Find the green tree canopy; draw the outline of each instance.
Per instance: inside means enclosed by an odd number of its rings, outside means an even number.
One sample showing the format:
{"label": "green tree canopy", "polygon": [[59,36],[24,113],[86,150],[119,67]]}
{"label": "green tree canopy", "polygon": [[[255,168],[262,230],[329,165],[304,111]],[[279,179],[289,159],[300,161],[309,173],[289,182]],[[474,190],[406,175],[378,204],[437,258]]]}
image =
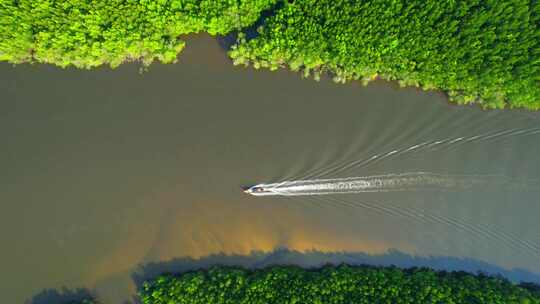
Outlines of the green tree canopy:
{"label": "green tree canopy", "polygon": [[207,32],[213,35],[227,33],[235,29],[252,24],[258,19],[261,11],[271,6],[275,0],[119,0],[98,1],[78,0],[0,0],[0,59],[14,63],[31,62],[50,63],[64,67],[70,65],[82,68],[90,68],[106,64],[114,67],[126,61],[139,60],[147,65],[156,59],[164,63],[174,62],[185,44],[178,36],[191,33]]}
{"label": "green tree canopy", "polygon": [[[377,78],[399,81],[401,85],[443,90],[457,103],[477,103],[486,108],[517,108],[540,109],[540,0],[443,0],[439,1],[401,0],[127,0],[94,1],[82,0],[0,0],[0,60],[16,63],[29,62],[49,63],[64,67],[71,65],[82,68],[91,68],[106,64],[115,67],[123,62],[137,60],[147,65],[156,60],[165,63],[175,62],[184,45],[181,35],[201,32],[224,35],[240,29],[239,40],[229,53],[236,64],[246,64],[273,69],[288,67],[293,70],[302,70],[304,76],[313,75],[317,80],[323,72],[333,75],[335,81],[359,80],[365,83]],[[245,38],[249,28],[262,23],[256,37]],[[269,17],[260,23],[262,12],[273,8]]]}
{"label": "green tree canopy", "polygon": [[313,74],[317,79],[322,72],[329,72],[337,83],[352,79],[361,80],[365,83],[376,78],[400,81],[401,85],[414,85],[429,89],[437,88],[447,92],[451,99],[459,103],[478,103],[487,108],[520,107],[540,110],[540,1],[518,0],[473,0],[469,1],[451,0],[432,1],[388,0],[295,0],[288,3],[259,28],[259,36],[254,39],[241,41],[229,54],[238,65],[251,63],[256,67],[267,67],[273,70],[284,65],[294,70],[303,70],[305,76]]}
{"label": "green tree canopy", "polygon": [[143,304],[168,304],[172,303],[193,304],[233,303],[238,304],[277,304],[310,303],[320,304],[381,303],[457,303],[469,304],[473,303],[508,304],[540,303],[540,295],[514,285],[503,279],[481,275],[474,275],[462,272],[438,272],[425,268],[404,270],[394,267],[346,266],[329,266],[314,270],[307,270],[291,266],[281,266],[251,271],[241,268],[219,267],[204,271],[189,272],[179,276],[165,275],[145,283],[139,295]]}

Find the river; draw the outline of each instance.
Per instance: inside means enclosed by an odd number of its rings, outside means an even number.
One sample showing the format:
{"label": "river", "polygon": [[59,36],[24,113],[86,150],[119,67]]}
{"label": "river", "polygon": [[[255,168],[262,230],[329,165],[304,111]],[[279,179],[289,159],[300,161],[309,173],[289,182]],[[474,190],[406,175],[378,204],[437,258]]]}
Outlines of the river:
{"label": "river", "polygon": [[[444,95],[377,81],[363,88],[359,83],[337,84],[325,79],[317,83],[285,70],[273,72],[233,66],[216,40],[204,35],[191,38],[177,65],[153,65],[141,75],[137,64],[125,64],[117,69],[65,70],[45,65],[0,65],[0,137],[2,141],[0,152],[0,230],[3,303],[39,303],[35,296],[47,289],[87,288],[108,304],[130,300],[140,279],[162,271],[176,271],[220,263],[257,267],[279,262],[312,266],[327,262],[337,262],[432,266],[439,269],[498,272],[513,280],[540,281],[540,188],[534,188],[540,178],[540,134],[533,131],[488,136],[499,132],[540,128],[540,114],[522,111],[484,111],[476,106],[456,106],[448,103]],[[519,190],[474,188],[454,191],[411,191],[313,197],[255,197],[242,193],[240,186],[302,178],[314,172],[316,177],[343,177],[412,172],[460,175],[498,175],[511,182],[524,181],[534,186]],[[319,171],[420,144],[485,134],[489,135],[394,155],[335,174],[315,174]]]}

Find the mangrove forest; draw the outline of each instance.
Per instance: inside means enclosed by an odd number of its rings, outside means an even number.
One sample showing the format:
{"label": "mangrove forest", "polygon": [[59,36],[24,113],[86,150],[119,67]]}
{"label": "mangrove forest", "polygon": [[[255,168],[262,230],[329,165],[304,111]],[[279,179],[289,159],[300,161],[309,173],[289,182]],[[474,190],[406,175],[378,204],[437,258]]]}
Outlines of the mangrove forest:
{"label": "mangrove forest", "polygon": [[439,272],[424,268],[401,269],[393,267],[352,266],[340,265],[308,270],[293,266],[278,266],[256,270],[247,270],[242,268],[218,267],[209,270],[185,273],[179,276],[164,275],[145,283],[139,295],[143,304],[194,303],[243,303],[247,304],[268,303],[284,304],[289,303],[415,303],[470,303],[511,304],[540,303],[540,293],[516,286],[501,278],[458,272]]}
{"label": "mangrove forest", "polygon": [[356,80],[366,83],[375,79],[397,80],[401,85],[443,90],[451,100],[461,104],[476,103],[485,108],[515,108],[540,109],[540,2],[527,0],[445,0],[441,1],[369,0],[296,0],[292,1],[272,0],[122,0],[100,1],[0,0],[0,60],[15,63],[48,63],[63,67],[92,68],[106,64],[115,67],[126,61],[139,61],[146,66],[155,61],[173,63],[185,45],[182,35],[204,32],[214,35],[233,35],[237,37],[228,52],[234,63],[273,69],[286,67],[317,79],[323,75],[331,75],[336,82]]}

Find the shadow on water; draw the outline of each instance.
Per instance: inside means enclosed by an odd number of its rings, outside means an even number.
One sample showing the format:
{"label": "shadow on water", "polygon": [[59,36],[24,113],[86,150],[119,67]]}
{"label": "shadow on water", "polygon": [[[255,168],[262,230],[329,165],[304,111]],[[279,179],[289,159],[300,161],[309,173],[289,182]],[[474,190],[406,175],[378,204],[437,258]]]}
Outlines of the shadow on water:
{"label": "shadow on water", "polygon": [[[175,258],[168,261],[153,262],[139,265],[130,275],[137,290],[141,289],[144,282],[155,278],[162,274],[178,274],[196,270],[207,269],[213,266],[239,266],[251,269],[257,269],[277,265],[294,265],[306,268],[315,268],[327,265],[337,265],[341,264],[356,265],[387,266],[393,265],[402,268],[427,267],[441,271],[464,271],[470,273],[478,273],[501,277],[511,281],[526,289],[540,293],[540,274],[517,268],[507,269],[475,259],[444,256],[415,256],[393,249],[383,254],[371,254],[360,252],[325,252],[314,250],[303,252],[287,249],[277,249],[270,252],[254,251],[247,255],[218,253],[199,258],[185,257]],[[62,289],[46,289],[26,301],[25,304],[62,304],[81,303],[83,299],[100,301],[100,296],[89,290],[81,288],[75,289],[60,288]],[[125,304],[134,303],[141,303],[137,295],[132,294],[131,299],[120,302]]]}
{"label": "shadow on water", "polygon": [[84,300],[92,300],[96,298],[88,289],[82,288],[73,289],[63,288],[58,289],[46,289],[42,291],[25,302],[25,304],[63,304],[80,303]]}
{"label": "shadow on water", "polygon": [[186,257],[173,259],[169,261],[149,263],[141,266],[132,274],[132,278],[137,288],[141,288],[144,281],[152,279],[164,273],[180,273],[207,268],[218,265],[227,266],[241,266],[254,269],[275,265],[295,265],[307,268],[312,268],[330,264],[337,265],[341,264],[387,266],[393,265],[402,268],[427,267],[443,271],[464,271],[472,273],[481,273],[489,275],[500,276],[516,283],[525,282],[522,286],[532,290],[540,288],[537,284],[540,283],[540,274],[517,268],[508,270],[492,264],[469,258],[464,258],[441,256],[426,257],[410,255],[397,250],[391,250],[383,254],[370,254],[359,252],[324,252],[315,250],[302,252],[286,249],[278,249],[271,252],[255,251],[248,255],[239,255],[215,254],[197,259]]}
{"label": "shadow on water", "polygon": [[217,36],[217,40],[220,46],[223,50],[228,51],[236,42],[240,31],[244,33],[247,40],[256,38],[259,34],[257,30],[260,26],[264,25],[267,19],[275,15],[277,11],[283,8],[285,1],[278,1],[271,7],[261,12],[261,14],[258,20],[248,27],[243,28],[239,31],[232,31],[228,34],[223,36]]}

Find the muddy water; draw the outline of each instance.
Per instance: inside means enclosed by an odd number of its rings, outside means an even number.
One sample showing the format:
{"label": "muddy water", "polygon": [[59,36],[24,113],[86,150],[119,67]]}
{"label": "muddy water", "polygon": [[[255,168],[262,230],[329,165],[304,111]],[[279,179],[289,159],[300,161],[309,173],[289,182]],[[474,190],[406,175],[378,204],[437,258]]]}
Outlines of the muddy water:
{"label": "muddy water", "polygon": [[[177,65],[154,65],[141,76],[136,65],[125,65],[115,70],[62,70],[48,66],[0,66],[0,169],[0,242],[1,286],[9,288],[2,293],[6,303],[23,303],[47,288],[88,288],[108,304],[131,299],[134,289],[133,275],[149,264],[175,260],[186,268],[216,263],[238,263],[253,266],[275,262],[314,265],[326,261],[366,262],[407,265],[430,265],[437,268],[479,270],[504,273],[514,280],[540,280],[540,192],[533,186],[518,190],[473,188],[461,191],[410,191],[322,197],[251,197],[240,192],[240,185],[308,177],[344,177],[421,171],[457,175],[498,175],[513,183],[526,182],[532,185],[540,178],[540,134],[498,135],[411,151],[335,172],[335,167],[426,142],[507,131],[540,128],[540,115],[518,111],[483,111],[475,107],[456,107],[447,103],[444,95],[377,82],[365,87],[356,84],[338,85],[328,81],[303,80],[295,73],[258,71],[232,66],[216,41],[204,35],[191,40]],[[274,251],[281,248],[299,252]]]}

